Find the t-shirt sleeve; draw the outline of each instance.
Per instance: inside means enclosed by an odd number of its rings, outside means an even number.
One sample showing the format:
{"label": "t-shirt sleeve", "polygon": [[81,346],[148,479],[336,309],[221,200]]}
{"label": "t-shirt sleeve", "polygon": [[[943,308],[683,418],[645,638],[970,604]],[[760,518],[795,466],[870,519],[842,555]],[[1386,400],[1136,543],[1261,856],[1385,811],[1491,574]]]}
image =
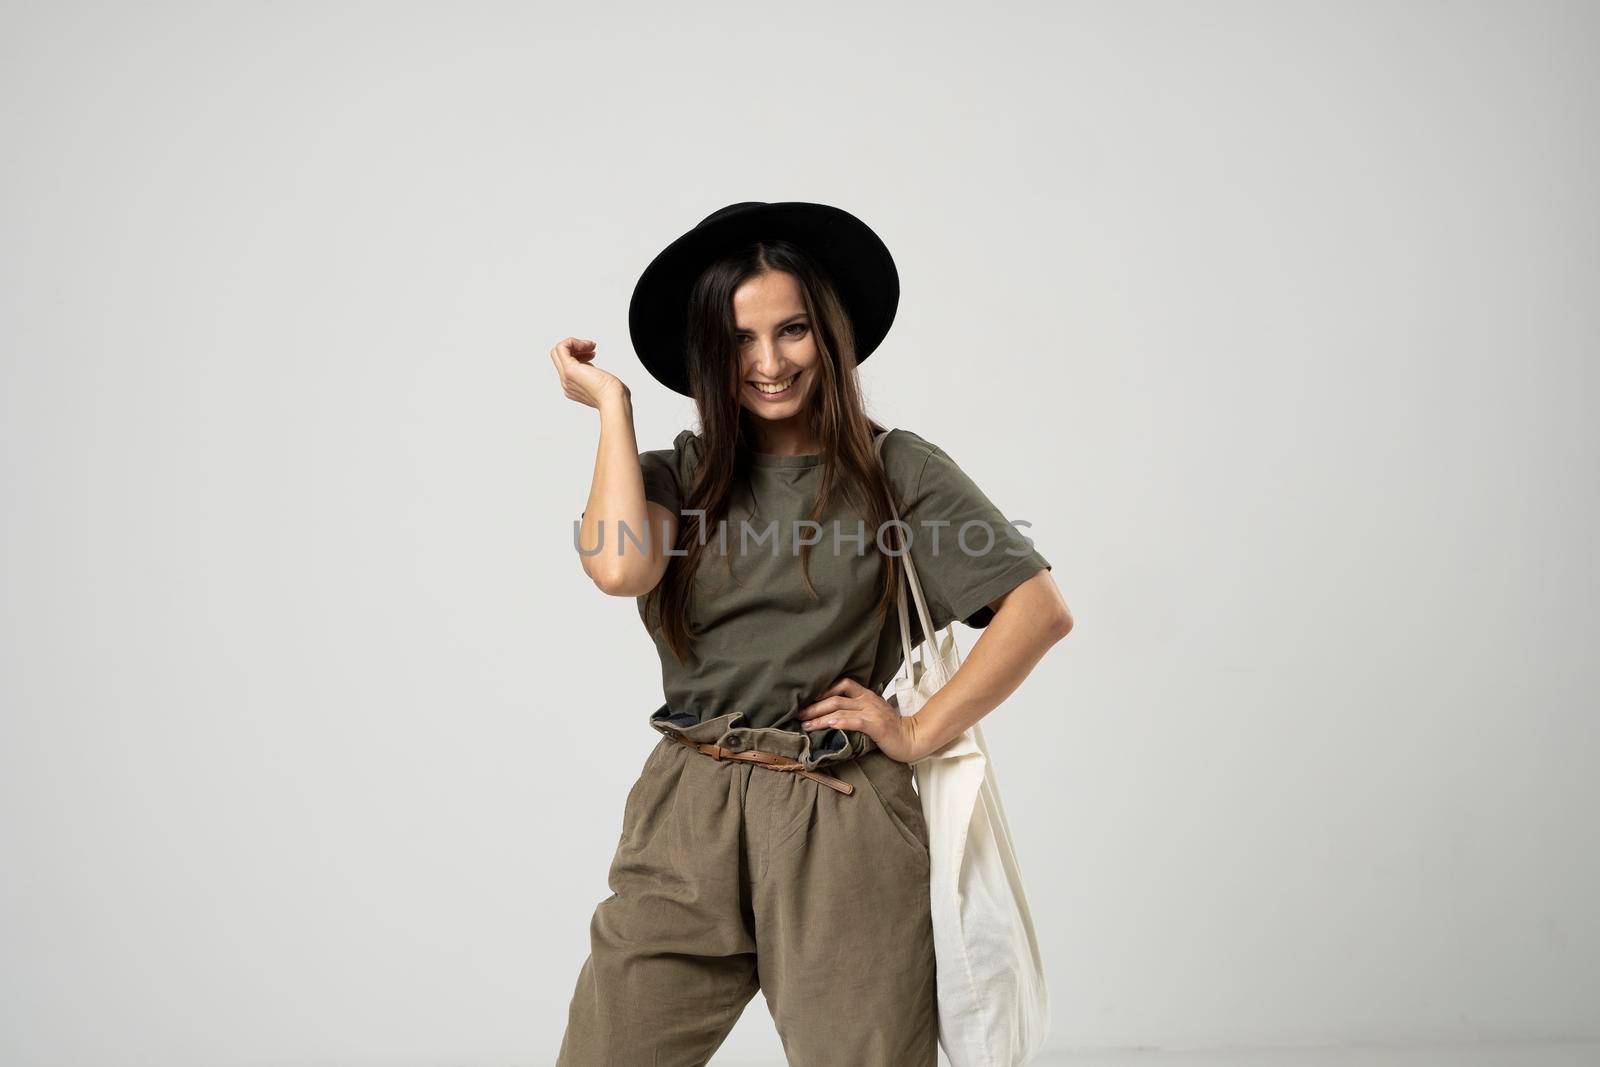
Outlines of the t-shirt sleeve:
{"label": "t-shirt sleeve", "polygon": [[[924,441],[925,453],[901,517],[910,527],[910,551],[936,631],[956,620],[981,630],[995,617],[988,604],[1052,565],[943,449]],[[915,605],[908,603],[915,621]]]}
{"label": "t-shirt sleeve", "polygon": [[682,507],[677,470],[677,457],[675,448],[640,452],[639,456],[646,500],[657,502],[676,514]]}

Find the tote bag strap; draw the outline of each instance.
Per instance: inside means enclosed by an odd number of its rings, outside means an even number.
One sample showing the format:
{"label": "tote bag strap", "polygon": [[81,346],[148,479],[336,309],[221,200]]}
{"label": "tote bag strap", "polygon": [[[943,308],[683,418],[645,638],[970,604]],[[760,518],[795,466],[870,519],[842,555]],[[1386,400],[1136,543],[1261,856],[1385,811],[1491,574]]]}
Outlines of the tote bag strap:
{"label": "tote bag strap", "polygon": [[[919,582],[915,577],[914,564],[908,550],[902,552],[901,557],[906,577],[897,589],[898,618],[904,657],[909,675],[913,661],[913,649],[910,641],[905,589],[907,584],[911,584],[919,609],[919,619],[923,627],[924,642],[931,635],[930,620],[927,616]],[[881,467],[883,443],[891,431],[886,431],[875,438],[875,447]],[[891,494],[887,501],[891,515],[898,522],[899,516]],[[921,662],[926,663],[927,657],[922,655]]]}
{"label": "tote bag strap", "polygon": [[[917,609],[923,640],[919,648],[924,649],[930,645],[937,651],[938,643],[931,617],[909,548],[909,540],[905,540],[906,547],[900,556],[904,569],[904,581],[897,590],[897,605],[904,658],[909,677],[912,669],[913,651],[909,634],[909,624],[906,597],[906,586],[910,588]],[[949,680],[940,656],[923,654],[920,658],[924,670],[928,669],[930,661],[939,665],[937,669],[941,674],[941,685]],[[885,431],[876,437],[874,445],[881,466],[883,443],[891,431]],[[888,502],[890,512],[895,521],[900,520],[891,492]]]}

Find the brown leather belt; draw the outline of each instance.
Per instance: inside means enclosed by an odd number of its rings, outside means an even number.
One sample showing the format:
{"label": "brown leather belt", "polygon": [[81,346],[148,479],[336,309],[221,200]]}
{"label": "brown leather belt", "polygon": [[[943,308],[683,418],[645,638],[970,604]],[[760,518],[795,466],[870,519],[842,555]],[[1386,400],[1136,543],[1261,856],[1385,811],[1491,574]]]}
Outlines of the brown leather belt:
{"label": "brown leather belt", "polygon": [[831,774],[806,769],[803,763],[779,754],[762,750],[750,750],[738,751],[727,749],[712,743],[698,743],[676,733],[667,733],[668,737],[719,760],[736,760],[756,763],[774,770],[798,774],[847,795],[853,794],[853,785]]}

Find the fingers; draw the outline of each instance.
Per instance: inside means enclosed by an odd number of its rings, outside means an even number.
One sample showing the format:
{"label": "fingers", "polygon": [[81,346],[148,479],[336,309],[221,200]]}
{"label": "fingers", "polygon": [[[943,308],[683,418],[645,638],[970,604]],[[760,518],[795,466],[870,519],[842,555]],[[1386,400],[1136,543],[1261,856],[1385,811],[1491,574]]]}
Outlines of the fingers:
{"label": "fingers", "polygon": [[849,712],[843,712],[825,719],[811,721],[804,724],[803,728],[811,730],[833,728],[856,731],[871,734],[866,721]]}
{"label": "fingers", "polygon": [[554,345],[549,354],[564,393],[570,399],[593,407],[593,400],[578,378],[579,368],[591,365],[597,350],[597,343],[591,339],[568,337]]}
{"label": "fingers", "polygon": [[798,713],[800,720],[804,723],[819,717],[855,708],[854,701],[847,697],[838,695],[827,697],[800,709]]}
{"label": "fingers", "polygon": [[800,709],[798,713],[803,729],[808,730],[833,727],[867,733],[877,737],[877,725],[882,721],[880,712],[888,707],[879,695],[853,679],[845,677],[835,682],[819,700]]}
{"label": "fingers", "polygon": [[594,340],[569,337],[557,343],[550,351],[551,359],[559,367],[569,360],[586,362],[593,359],[597,351],[597,344]]}
{"label": "fingers", "polygon": [[842,677],[827,689],[819,700],[801,709],[798,714],[802,722],[827,714],[843,710],[859,710],[861,697],[869,691],[863,685],[848,677]]}

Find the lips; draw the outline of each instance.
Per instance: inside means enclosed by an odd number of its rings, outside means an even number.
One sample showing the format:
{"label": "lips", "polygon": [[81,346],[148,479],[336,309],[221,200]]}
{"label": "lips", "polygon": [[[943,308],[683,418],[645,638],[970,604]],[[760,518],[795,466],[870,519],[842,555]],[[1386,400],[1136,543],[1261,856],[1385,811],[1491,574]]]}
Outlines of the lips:
{"label": "lips", "polygon": [[[793,386],[799,375],[799,371],[794,374],[778,383],[768,383],[748,382],[754,393],[759,397],[765,400],[785,399],[792,391]],[[781,388],[773,388],[774,384]]]}

